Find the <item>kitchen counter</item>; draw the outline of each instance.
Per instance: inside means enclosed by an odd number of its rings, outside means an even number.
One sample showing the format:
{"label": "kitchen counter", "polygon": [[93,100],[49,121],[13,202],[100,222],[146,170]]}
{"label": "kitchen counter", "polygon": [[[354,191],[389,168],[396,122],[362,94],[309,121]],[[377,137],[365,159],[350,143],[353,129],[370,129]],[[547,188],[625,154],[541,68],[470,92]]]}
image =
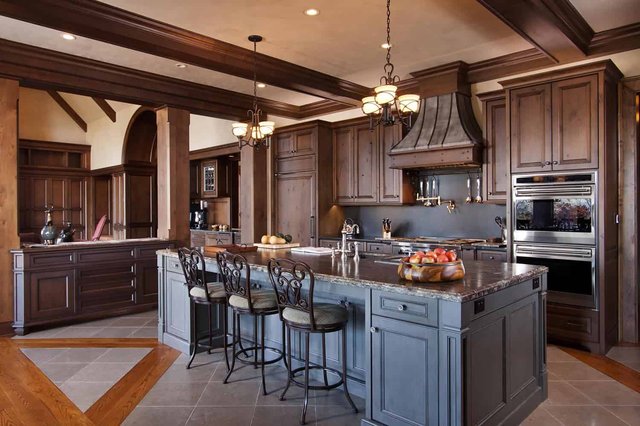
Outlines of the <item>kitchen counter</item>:
{"label": "kitchen counter", "polygon": [[[384,239],[380,237],[375,237],[371,238],[356,238],[348,239],[349,242],[373,243],[394,245],[429,244],[435,246],[439,244],[447,245],[451,245],[453,241],[462,241],[465,239],[447,238],[443,237],[440,242],[425,241],[425,240],[419,237],[415,238],[406,237],[394,237],[390,239]],[[461,249],[469,250],[475,248],[483,250],[491,250],[505,252],[507,251],[506,244],[500,243],[493,243],[478,239],[468,239],[477,241],[479,242],[467,243],[459,243],[453,245],[459,245]],[[325,240],[336,241],[341,241],[341,237],[337,236],[326,236],[319,238],[319,241]]]}
{"label": "kitchen counter", "polygon": [[53,250],[57,249],[61,250],[65,250],[84,247],[106,247],[120,245],[136,245],[144,243],[152,243],[165,242],[168,240],[157,238],[136,238],[138,239],[114,240],[82,241],[66,242],[53,245],[37,244],[24,244],[20,251],[27,252],[42,250]]}
{"label": "kitchen counter", "polygon": [[[266,265],[271,256],[306,261],[315,273],[314,302],[340,304],[348,311],[346,359],[347,379],[350,391],[367,400],[362,426],[407,425],[520,424],[547,396],[546,347],[546,267],[483,261],[465,261],[467,275],[463,280],[440,284],[416,284],[401,280],[397,275],[397,265],[374,262],[374,258],[343,262],[338,258],[266,250],[244,254],[250,266],[252,284],[257,288],[272,289]],[[175,250],[162,250],[158,253],[159,341],[189,354],[192,342],[191,306],[183,272]],[[269,347],[283,349],[280,316],[272,315],[265,319],[265,340]],[[338,332],[327,336],[327,366],[341,370],[342,351]],[[221,316],[230,314],[216,304],[211,312],[215,343],[222,345]],[[304,338],[297,332],[292,332],[293,368],[301,366],[299,355],[304,352]],[[321,339],[313,334],[310,345],[310,362],[321,365]],[[254,337],[253,320],[244,314],[241,319],[242,338],[251,341]],[[208,257],[204,264],[211,281],[218,279],[215,259]],[[207,324],[207,310],[199,310],[197,327],[202,330]]]}
{"label": "kitchen counter", "polygon": [[[459,302],[471,301],[520,283],[547,272],[548,268],[541,266],[478,261],[464,261],[466,274],[463,280],[446,283],[415,283],[403,280],[397,275],[397,266],[380,263],[373,259],[361,259],[357,264],[350,258],[344,264],[339,257],[309,255],[283,250],[279,251],[259,250],[255,252],[243,253],[252,268],[266,273],[268,261],[274,257],[306,262],[313,270],[317,279],[336,284],[386,290],[411,295],[437,298]],[[177,250],[164,250],[157,254],[177,258]],[[215,269],[215,258],[209,257],[209,261]]]}

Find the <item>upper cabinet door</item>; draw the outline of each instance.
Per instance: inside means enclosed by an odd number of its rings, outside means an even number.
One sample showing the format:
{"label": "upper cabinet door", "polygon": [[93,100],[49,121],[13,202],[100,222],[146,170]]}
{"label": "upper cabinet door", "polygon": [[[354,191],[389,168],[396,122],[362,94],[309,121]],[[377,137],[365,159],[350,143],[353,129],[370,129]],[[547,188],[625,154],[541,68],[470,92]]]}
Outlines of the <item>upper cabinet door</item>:
{"label": "upper cabinet door", "polygon": [[352,154],[354,150],[354,131],[352,127],[335,128],[333,132],[334,154],[334,199],[336,204],[353,204],[354,201],[352,180],[353,164]]}
{"label": "upper cabinet door", "polygon": [[597,75],[591,75],[556,82],[552,84],[553,114],[553,170],[591,169],[598,167],[598,106]]}
{"label": "upper cabinet door", "polygon": [[510,125],[511,147],[511,172],[526,172],[551,170],[552,159],[551,134],[551,86],[546,84],[510,90]]}
{"label": "upper cabinet door", "polygon": [[316,230],[317,226],[315,209],[316,203],[316,191],[317,185],[315,172],[302,172],[300,173],[283,174],[276,177],[275,182],[275,231],[290,234],[293,238],[293,242],[299,243],[303,246],[316,246]]}
{"label": "upper cabinet door", "polygon": [[295,132],[288,132],[284,133],[278,133],[273,137],[274,141],[273,145],[275,149],[275,157],[278,158],[290,157],[294,155],[295,138]]}
{"label": "upper cabinet door", "polygon": [[497,202],[506,202],[507,192],[510,186],[509,179],[509,160],[507,157],[507,146],[508,140],[506,132],[506,103],[504,98],[500,99],[490,100],[485,103],[485,162],[484,169],[486,174],[484,180],[486,187],[485,196],[485,200]]}
{"label": "upper cabinet door", "polygon": [[295,142],[293,148],[293,153],[295,156],[304,155],[309,155],[315,153],[314,143],[316,139],[317,128],[310,128],[312,129],[300,130],[296,132],[294,138]]}
{"label": "upper cabinet door", "polygon": [[402,136],[402,124],[398,124],[391,126],[383,126],[380,130],[379,151],[380,171],[379,202],[387,204],[400,204],[403,202],[402,197],[403,186],[402,175],[402,170],[389,168],[390,158],[387,154],[394,144],[401,140]]}
{"label": "upper cabinet door", "polygon": [[353,190],[354,200],[358,203],[377,203],[378,185],[378,142],[375,132],[370,131],[368,124],[355,127],[355,146],[354,159]]}

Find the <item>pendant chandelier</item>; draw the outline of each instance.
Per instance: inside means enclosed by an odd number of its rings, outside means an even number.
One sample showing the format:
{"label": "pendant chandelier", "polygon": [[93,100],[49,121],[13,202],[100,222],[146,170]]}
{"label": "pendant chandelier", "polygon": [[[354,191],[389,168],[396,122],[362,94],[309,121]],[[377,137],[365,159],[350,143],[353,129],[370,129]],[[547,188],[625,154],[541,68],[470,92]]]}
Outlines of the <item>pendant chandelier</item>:
{"label": "pendant chandelier", "polygon": [[394,70],[394,66],[391,62],[391,48],[390,25],[391,21],[390,14],[390,0],[387,0],[387,37],[385,46],[387,50],[386,61],[384,68],[385,75],[380,78],[380,85],[374,89],[374,96],[369,96],[362,99],[362,111],[370,117],[370,128],[372,129],[381,124],[385,126],[389,126],[395,124],[398,120],[409,129],[411,126],[411,118],[412,114],[418,112],[420,107],[420,99],[419,95],[411,94],[405,94],[397,97],[397,84],[400,80],[398,76],[393,74]]}
{"label": "pendant chandelier", "polygon": [[244,146],[249,146],[253,148],[269,147],[271,137],[275,128],[275,123],[272,121],[260,121],[262,111],[258,108],[257,95],[257,43],[264,39],[258,35],[249,35],[248,40],[252,42],[254,47],[253,54],[253,66],[254,70],[253,89],[254,98],[253,101],[253,108],[247,112],[249,119],[249,123],[237,122],[232,123],[232,129],[233,135],[237,137],[240,150]]}

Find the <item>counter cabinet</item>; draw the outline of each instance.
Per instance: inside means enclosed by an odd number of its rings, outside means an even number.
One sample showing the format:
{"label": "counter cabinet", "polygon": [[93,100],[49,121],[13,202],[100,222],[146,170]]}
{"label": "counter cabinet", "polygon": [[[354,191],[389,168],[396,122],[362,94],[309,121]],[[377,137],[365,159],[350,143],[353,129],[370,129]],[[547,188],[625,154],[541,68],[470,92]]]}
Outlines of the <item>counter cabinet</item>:
{"label": "counter cabinet", "polygon": [[[546,291],[546,273],[540,272],[537,276],[475,299],[462,302],[445,298],[425,297],[372,286],[347,285],[316,277],[315,301],[345,304],[350,314],[347,330],[347,372],[350,391],[366,400],[366,412],[362,425],[417,425],[516,424],[525,419],[547,395],[544,319]],[[186,286],[176,256],[164,251],[158,257],[160,296],[160,311],[159,336],[162,341],[187,353],[190,342],[189,304]],[[327,334],[327,357],[329,367],[341,368],[340,333]],[[267,346],[282,348],[281,325],[277,314],[266,319]],[[266,271],[251,264],[251,277],[256,287],[271,288]],[[303,337],[293,332],[292,341],[295,366],[299,366],[303,347]],[[321,350],[319,336],[311,336],[311,362],[320,363]],[[253,337],[252,321],[246,317],[242,322],[242,335],[250,341]],[[213,317],[219,344],[222,337],[220,313],[214,312]],[[214,259],[207,259],[206,270],[213,274],[218,270]],[[363,259],[359,268],[366,266]]]}

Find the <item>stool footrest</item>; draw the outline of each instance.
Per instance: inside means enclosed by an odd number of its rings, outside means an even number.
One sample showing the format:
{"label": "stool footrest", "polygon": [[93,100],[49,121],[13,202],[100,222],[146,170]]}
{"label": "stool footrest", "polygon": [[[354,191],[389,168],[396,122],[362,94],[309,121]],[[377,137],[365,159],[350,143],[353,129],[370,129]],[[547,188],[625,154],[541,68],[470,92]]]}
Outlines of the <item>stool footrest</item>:
{"label": "stool footrest", "polygon": [[[335,374],[340,378],[338,382],[326,386],[324,385],[309,385],[308,388],[312,390],[329,390],[337,388],[343,384],[342,375],[339,371],[328,367],[324,367],[317,365],[310,365],[308,370],[323,370],[329,373]],[[305,367],[298,367],[300,368],[293,369],[289,378],[290,382],[301,388],[305,388],[304,382],[301,382],[296,379],[296,374],[299,373],[304,372]]]}
{"label": "stool footrest", "polygon": [[[246,353],[256,351],[261,351],[261,346],[253,346],[237,350],[233,355],[236,359],[245,364],[254,364],[254,361],[250,358],[252,357]],[[272,360],[264,361],[260,358],[255,364],[259,366],[263,364],[268,365],[276,363],[282,360],[284,356],[283,352],[279,349],[271,347],[265,346],[265,351],[269,350],[279,355]],[[243,355],[247,358],[241,358],[240,355]]]}

